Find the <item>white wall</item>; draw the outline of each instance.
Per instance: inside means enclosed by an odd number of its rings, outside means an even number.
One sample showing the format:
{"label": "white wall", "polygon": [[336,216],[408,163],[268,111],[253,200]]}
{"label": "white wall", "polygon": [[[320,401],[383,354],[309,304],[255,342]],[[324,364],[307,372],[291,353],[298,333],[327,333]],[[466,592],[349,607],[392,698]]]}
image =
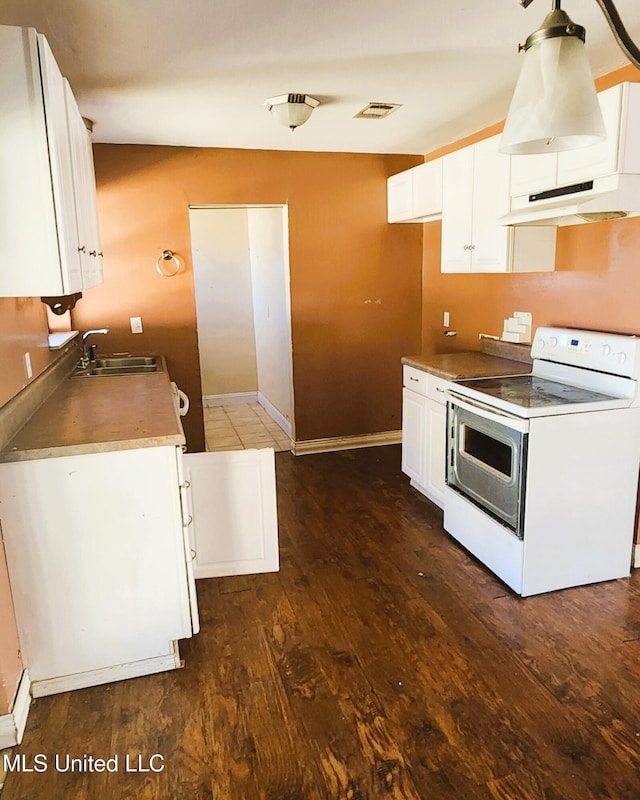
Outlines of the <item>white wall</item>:
{"label": "white wall", "polygon": [[191,208],[190,219],[200,361],[203,396],[255,392],[258,388],[251,280],[251,269],[247,212],[246,208]]}
{"label": "white wall", "polygon": [[253,296],[253,303],[258,381],[258,390],[261,396],[291,424],[292,371],[288,247],[287,209],[282,207],[264,208],[248,209],[248,220]]}

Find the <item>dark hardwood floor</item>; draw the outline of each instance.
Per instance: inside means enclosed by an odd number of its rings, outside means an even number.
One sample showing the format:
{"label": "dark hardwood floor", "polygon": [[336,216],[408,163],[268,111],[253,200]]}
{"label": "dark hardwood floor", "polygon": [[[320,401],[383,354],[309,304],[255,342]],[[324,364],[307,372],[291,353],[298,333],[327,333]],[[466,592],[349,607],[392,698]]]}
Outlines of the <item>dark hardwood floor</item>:
{"label": "dark hardwood floor", "polygon": [[[396,446],[295,458],[286,452],[277,455],[281,566],[278,574],[198,581],[202,633],[181,645],[185,669],[34,701],[21,748],[28,764],[38,752],[50,757],[46,773],[9,773],[2,800],[122,800],[312,800],[384,798],[420,800],[591,800],[637,800],[640,796],[640,570],[627,579],[525,599],[518,598],[442,532],[442,513],[411,489],[400,471],[400,449]],[[118,773],[59,773],[53,767],[55,754],[120,759]],[[157,753],[164,757],[163,772],[125,772],[126,754],[135,768]]]}

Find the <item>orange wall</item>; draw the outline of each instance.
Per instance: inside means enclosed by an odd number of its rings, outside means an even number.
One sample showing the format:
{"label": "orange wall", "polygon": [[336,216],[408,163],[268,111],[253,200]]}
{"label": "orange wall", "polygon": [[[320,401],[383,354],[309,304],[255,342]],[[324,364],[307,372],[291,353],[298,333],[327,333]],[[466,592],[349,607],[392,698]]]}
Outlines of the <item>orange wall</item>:
{"label": "orange wall", "polygon": [[[28,383],[25,370],[24,353],[29,351],[35,378],[53,359],[47,343],[46,309],[38,298],[0,298],[0,406],[4,405]],[[22,671],[22,665],[4,552],[0,538],[0,716],[8,713],[14,698]]]}
{"label": "orange wall", "polygon": [[[501,334],[504,320],[515,311],[530,311],[533,316],[533,326],[554,325],[640,334],[640,217],[558,228],[555,272],[509,275],[471,275],[441,274],[440,269],[440,222],[424,225],[423,256],[422,349],[426,353],[478,349],[478,333]],[[626,80],[640,81],[640,71],[630,66],[597,80],[598,90]],[[500,124],[429,155],[428,160],[498,132]],[[450,311],[450,326],[458,332],[457,337],[443,337],[443,311]]]}
{"label": "orange wall", "polygon": [[45,305],[37,298],[0,298],[0,407],[19,392],[29,381],[26,376],[24,356],[26,352],[30,354],[34,377],[41,373],[54,359],[48,348],[47,336],[48,331]]}
{"label": "orange wall", "polygon": [[[283,152],[100,144],[94,146],[101,232],[104,254],[105,284],[86,293],[73,312],[74,328],[110,327],[110,336],[95,340],[103,350],[156,351],[167,355],[171,376],[192,398],[192,410],[184,420],[190,451],[204,448],[200,382],[188,212],[189,204],[289,204],[291,295],[296,439],[305,440],[399,429],[401,424],[400,356],[420,349],[420,318],[422,226],[386,224],[386,177],[423,161],[420,156]],[[172,279],[157,275],[154,263],[163,249],[173,249],[184,262],[184,271]],[[145,333],[140,335],[129,334],[129,316],[142,316]]]}

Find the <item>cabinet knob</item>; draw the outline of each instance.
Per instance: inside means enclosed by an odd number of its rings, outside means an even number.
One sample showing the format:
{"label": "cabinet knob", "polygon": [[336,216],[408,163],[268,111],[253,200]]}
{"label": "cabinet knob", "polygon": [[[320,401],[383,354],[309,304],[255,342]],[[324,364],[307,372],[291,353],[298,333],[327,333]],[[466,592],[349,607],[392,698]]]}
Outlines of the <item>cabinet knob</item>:
{"label": "cabinet knob", "polygon": [[79,252],[84,253],[86,252],[86,248],[83,244],[82,246],[79,246],[78,249]]}
{"label": "cabinet knob", "polygon": [[95,250],[91,250],[93,251],[89,251],[89,256],[96,257],[97,253]]}

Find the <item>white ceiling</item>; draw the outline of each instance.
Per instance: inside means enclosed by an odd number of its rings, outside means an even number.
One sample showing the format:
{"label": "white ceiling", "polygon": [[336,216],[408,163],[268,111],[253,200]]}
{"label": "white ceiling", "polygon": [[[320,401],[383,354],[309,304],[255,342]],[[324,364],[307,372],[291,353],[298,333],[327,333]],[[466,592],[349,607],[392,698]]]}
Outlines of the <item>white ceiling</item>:
{"label": "white ceiling", "polygon": [[[47,36],[61,68],[70,81],[83,115],[95,120],[94,141],[104,142],[296,150],[424,154],[505,117],[521,60],[516,48],[540,23],[551,7],[549,0],[536,0],[526,11],[514,0],[220,0],[0,0],[0,24],[31,26]],[[565,0],[563,7],[574,21],[587,28],[587,47],[594,75],[600,75],[628,63],[615,41],[595,0]],[[288,92],[307,93],[322,101],[308,122],[293,133],[275,123],[263,105],[264,98]],[[640,42],[640,0],[615,0],[621,17],[636,42]],[[354,115],[370,101],[404,104],[384,120],[353,119]]]}

